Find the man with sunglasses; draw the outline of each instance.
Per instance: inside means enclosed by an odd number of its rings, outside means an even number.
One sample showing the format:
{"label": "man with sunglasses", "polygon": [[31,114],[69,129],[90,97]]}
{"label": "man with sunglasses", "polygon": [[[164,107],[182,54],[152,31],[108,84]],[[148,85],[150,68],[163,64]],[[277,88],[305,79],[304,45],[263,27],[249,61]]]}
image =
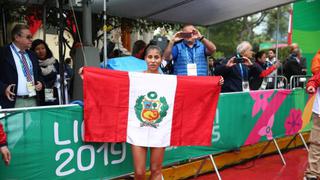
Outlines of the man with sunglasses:
{"label": "man with sunglasses", "polygon": [[37,105],[37,97],[39,93],[43,88],[40,78],[38,61],[36,57],[32,52],[28,50],[31,46],[32,42],[32,35],[30,31],[28,26],[24,24],[18,24],[14,26],[11,32],[12,43],[5,46],[0,49],[0,104],[2,108],[10,108],[29,107]]}

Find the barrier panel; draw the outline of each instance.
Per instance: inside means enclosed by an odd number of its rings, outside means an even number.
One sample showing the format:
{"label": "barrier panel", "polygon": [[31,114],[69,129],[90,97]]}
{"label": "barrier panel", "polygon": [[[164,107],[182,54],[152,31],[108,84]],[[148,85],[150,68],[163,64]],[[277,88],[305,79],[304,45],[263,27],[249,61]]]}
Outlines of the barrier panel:
{"label": "barrier panel", "polygon": [[[133,172],[131,150],[130,145],[125,143],[83,143],[83,112],[81,106],[73,105],[72,106],[48,107],[39,107],[23,109],[18,109],[13,112],[6,111],[6,116],[1,119],[8,136],[9,148],[12,154],[12,160],[10,166],[6,167],[2,161],[0,164],[0,179],[105,179],[115,178]],[[168,147],[165,154],[164,165],[167,165],[206,155],[219,153],[231,150],[247,145],[295,134],[298,132],[310,130],[310,124],[311,112],[314,96],[308,97],[304,90],[298,89],[294,90],[271,90],[221,94],[212,135],[212,146],[206,147],[191,146],[187,147]],[[184,120],[188,123],[188,119]]]}

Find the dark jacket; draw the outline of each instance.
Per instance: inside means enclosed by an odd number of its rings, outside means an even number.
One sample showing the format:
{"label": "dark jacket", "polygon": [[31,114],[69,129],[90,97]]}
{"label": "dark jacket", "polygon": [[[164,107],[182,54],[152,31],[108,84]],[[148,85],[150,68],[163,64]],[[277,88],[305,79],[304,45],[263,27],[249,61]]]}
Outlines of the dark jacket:
{"label": "dark jacket", "polygon": [[305,75],[306,73],[301,70],[304,68],[303,62],[304,63],[301,59],[299,64],[298,60],[297,62],[296,56],[292,55],[290,55],[288,59],[286,61],[284,67],[284,74],[289,82],[291,77],[291,76],[296,75]]}
{"label": "dark jacket", "polygon": [[260,73],[267,68],[266,67],[266,66],[258,62],[253,63],[256,65],[257,69],[255,73],[253,73],[253,75],[249,80],[250,90],[258,90],[260,87],[262,83],[263,79],[263,77],[260,77]]}
{"label": "dark jacket", "polygon": [[261,63],[257,61],[254,63],[256,68],[253,70],[252,75],[249,80],[250,88],[250,90],[258,90],[260,87],[263,81],[263,79],[273,72],[277,68],[274,65],[269,67],[268,68],[266,64],[263,64]]}
{"label": "dark jacket", "polygon": [[[221,61],[221,63],[216,66],[214,74],[223,76],[224,80],[224,84],[223,84],[221,92],[237,92],[242,91],[242,79],[239,66],[238,64],[230,68],[226,67],[226,65],[229,59],[225,59]],[[244,75],[244,80],[248,80],[257,70],[257,68],[255,64],[249,68],[245,65],[242,64]]]}
{"label": "dark jacket", "polygon": [[[43,74],[41,70],[41,63],[40,66],[40,72],[42,77],[43,77],[44,84],[44,88],[41,92],[40,90],[40,105],[58,105],[59,103],[58,92],[56,87],[54,86],[57,79],[57,75],[59,74],[59,64],[58,60],[55,59],[55,63],[53,64],[56,70],[54,73],[52,70],[52,72],[46,75]],[[45,94],[44,89],[46,88],[53,89],[54,92],[53,93],[55,98],[57,98],[53,101],[50,101],[46,102],[45,99]],[[47,66],[42,66],[45,67]]]}
{"label": "dark jacket", "polygon": [[[7,45],[1,48],[0,49],[0,105],[4,108],[14,108],[15,104],[15,100],[13,101],[9,101],[5,95],[5,91],[8,85],[12,84],[16,84],[18,87],[18,76],[16,67],[13,55],[10,48],[10,45]],[[35,55],[35,54],[28,50],[26,50],[26,52],[32,62],[33,70],[33,74],[35,82],[38,81],[43,82],[41,77],[39,75],[39,68],[38,61]],[[17,92],[17,88],[15,88],[15,95]],[[38,93],[37,92],[37,97],[38,97]]]}

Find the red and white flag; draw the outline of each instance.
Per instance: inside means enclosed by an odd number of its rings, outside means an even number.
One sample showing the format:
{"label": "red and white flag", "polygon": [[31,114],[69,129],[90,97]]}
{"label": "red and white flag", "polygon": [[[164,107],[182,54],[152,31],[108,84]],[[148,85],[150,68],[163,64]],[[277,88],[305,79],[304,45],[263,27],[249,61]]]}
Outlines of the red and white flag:
{"label": "red and white flag", "polygon": [[218,84],[221,77],[203,77],[166,75],[108,70],[97,68],[86,67],[84,70],[84,79],[83,83],[84,93],[84,119],[85,123],[84,138],[86,142],[127,142],[138,146],[153,147],[180,146],[192,145],[207,146],[211,145],[211,140],[214,118],[221,88]]}
{"label": "red and white flag", "polygon": [[288,29],[287,44],[290,45],[292,44],[292,32],[293,18],[293,9],[290,9],[289,12],[289,18]]}

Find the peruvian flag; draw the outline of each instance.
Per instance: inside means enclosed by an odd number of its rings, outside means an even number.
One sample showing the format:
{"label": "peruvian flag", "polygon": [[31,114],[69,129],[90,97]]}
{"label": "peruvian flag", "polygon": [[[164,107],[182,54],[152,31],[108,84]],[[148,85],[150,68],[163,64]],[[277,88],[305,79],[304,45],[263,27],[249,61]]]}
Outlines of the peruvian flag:
{"label": "peruvian flag", "polygon": [[151,147],[181,146],[192,145],[207,146],[211,145],[211,140],[214,118],[221,88],[218,84],[220,77],[209,77],[181,76],[118,71],[101,69],[99,68],[86,67],[83,72],[84,78],[83,84],[84,92],[84,121],[85,125],[84,138],[86,142],[127,142],[138,146]]}

